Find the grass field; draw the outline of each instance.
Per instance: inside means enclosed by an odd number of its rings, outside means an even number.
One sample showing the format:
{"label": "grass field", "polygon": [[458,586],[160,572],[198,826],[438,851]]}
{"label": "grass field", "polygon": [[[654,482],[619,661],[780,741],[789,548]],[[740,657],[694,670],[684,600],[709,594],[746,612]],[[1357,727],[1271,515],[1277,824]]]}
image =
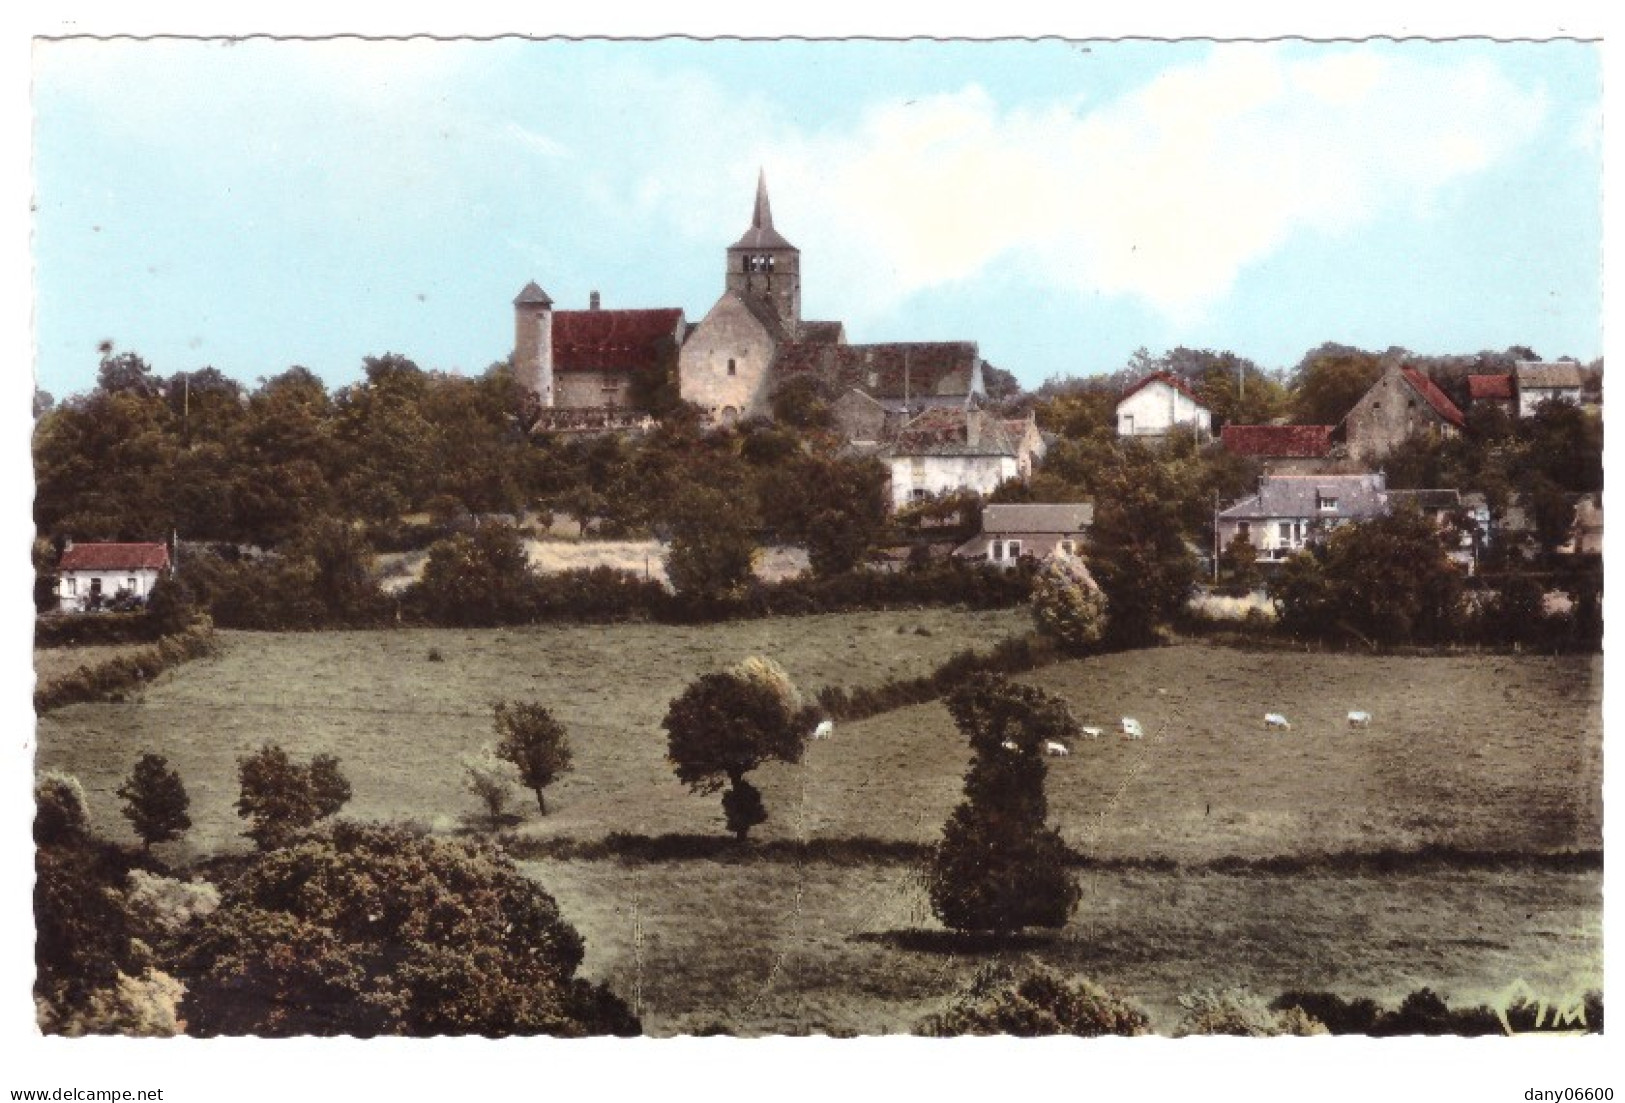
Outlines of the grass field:
{"label": "grass field", "polygon": [[1084,872],[1080,910],[1063,931],[1022,940],[1002,953],[964,951],[936,927],[907,867],[688,862],[648,864],[564,861],[527,863],[587,941],[584,971],[640,1006],[647,1033],[692,1033],[720,1023],[734,1033],[903,1032],[936,1010],[983,964],[997,956],[1034,960],[1117,987],[1152,1015],[1154,1028],[1170,1033],[1179,1020],[1178,995],[1200,988],[1245,985],[1267,999],[1289,989],[1331,990],[1396,1006],[1406,993],[1428,985],[1455,1005],[1487,1002],[1517,978],[1555,997],[1602,986],[1601,879],[1598,873],[1431,871],[1388,875]]}
{"label": "grass field", "polygon": [[[1516,978],[1566,991],[1601,985],[1601,873],[1560,871],[1540,855],[1601,847],[1601,657],[1496,656],[1396,657],[1244,651],[1190,643],[1049,666],[1027,680],[1067,697],[1083,722],[1112,728],[1123,715],[1143,721],[1146,739],[1079,741],[1069,757],[1048,760],[1050,817],[1079,851],[1098,859],[1174,859],[1177,868],[1083,870],[1084,903],[1065,931],[1011,948],[1120,987],[1171,1029],[1182,991],[1245,983],[1266,996],[1301,986],[1393,1002],[1426,984],[1456,1002],[1481,1002]],[[549,791],[550,816],[528,815],[516,833],[534,848],[559,840],[591,842],[612,833],[724,835],[719,798],[689,794],[672,776],[659,723],[668,702],[693,677],[758,652],[781,660],[805,692],[927,672],[954,651],[1027,629],[1024,612],[934,611],[852,614],[691,627],[633,625],[272,635],[224,633],[224,654],[168,673],[134,703],[69,706],[39,719],[39,765],[81,778],[99,831],[130,840],[113,792],[142,751],[165,753],[192,792],[193,833],[166,851],[172,859],[245,846],[234,811],[236,757],[270,739],[296,754],[336,753],[355,790],[346,814],[463,831],[477,804],[462,788],[457,757],[490,739],[490,702],[510,696],[547,702],[572,733],[576,768]],[[538,860],[527,863],[587,939],[587,971],[641,1006],[651,1033],[679,1033],[718,1024],[741,1033],[904,1031],[938,1006],[987,956],[943,937],[906,861],[798,862],[773,860]],[[939,702],[840,725],[796,766],[772,764],[756,772],[771,816],[752,838],[929,844],[959,797],[968,750]],[[1215,870],[1215,859],[1355,854],[1426,846],[1522,854],[1504,870],[1436,865],[1380,874],[1327,861],[1293,874]],[[1265,731],[1265,711],[1287,714],[1291,732]],[[1348,709],[1373,713],[1369,729],[1348,728]]]}

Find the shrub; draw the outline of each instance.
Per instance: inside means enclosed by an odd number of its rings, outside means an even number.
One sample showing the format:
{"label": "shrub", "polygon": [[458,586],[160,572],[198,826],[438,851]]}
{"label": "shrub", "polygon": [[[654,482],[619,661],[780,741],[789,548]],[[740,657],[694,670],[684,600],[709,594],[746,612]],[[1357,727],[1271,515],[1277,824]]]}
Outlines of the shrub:
{"label": "shrub", "polygon": [[464,756],[461,761],[464,774],[464,787],[478,799],[485,810],[490,827],[494,830],[506,820],[508,806],[521,780],[518,769],[513,763],[498,756],[496,749],[488,745],[480,753]]}
{"label": "shrub", "polygon": [[1270,1003],[1270,1009],[1281,1012],[1295,1008],[1323,1024],[1331,1034],[1370,1034],[1384,1010],[1370,998],[1346,1000],[1330,992],[1311,992],[1289,991]]}
{"label": "shrub", "polygon": [[1032,612],[1037,629],[1069,651],[1082,652],[1098,643],[1105,634],[1107,623],[1107,600],[1082,561],[1069,555],[1054,555],[1047,558],[1033,580],[1031,602]]}
{"label": "shrub", "polygon": [[462,626],[484,626],[523,623],[532,618],[536,577],[530,566],[520,531],[512,525],[496,523],[482,525],[471,534],[457,534],[432,546],[420,581],[406,591],[406,599],[434,624]]}
{"label": "shrub", "polygon": [[286,849],[258,855],[226,890],[221,908],[190,929],[173,955],[171,969],[187,986],[180,1010],[189,1032],[201,1035],[552,1035],[636,1034],[639,1021],[611,991],[575,976],[584,952],[580,937],[563,919],[553,898],[492,847],[420,837],[395,828],[341,822]]}
{"label": "shrub", "polygon": [[94,990],[76,1007],[62,1009],[44,1000],[37,1002],[41,1032],[74,1037],[98,1034],[114,1034],[137,1037],[173,1037],[183,1029],[176,1013],[185,988],[177,979],[161,971],[149,969],[134,977],[119,970],[112,985]]}
{"label": "shrub", "polygon": [[156,645],[130,654],[118,656],[94,666],[83,666],[73,673],[36,688],[34,699],[36,711],[43,712],[68,704],[91,700],[116,699],[129,690],[155,677],[166,669],[192,659],[211,654],[216,647],[211,623],[205,620],[182,633],[159,640]]}
{"label": "shrub", "polygon": [[34,791],[36,806],[33,834],[36,846],[57,846],[83,841],[89,837],[89,823],[83,789],[75,776],[52,772],[43,772],[36,781]]}
{"label": "shrub", "polygon": [[1035,966],[1018,978],[1009,967],[995,964],[982,967],[948,1010],[925,1020],[916,1029],[916,1033],[937,1037],[996,1034],[1029,1037],[1055,1035],[1094,1037],[1109,1035],[1138,1036],[1149,1032],[1149,1020],[1145,1013],[1117,994],[1081,977],[1071,982],[1042,966]]}
{"label": "shrub", "polygon": [[140,869],[133,869],[128,875],[126,897],[127,910],[141,929],[161,937],[174,935],[191,923],[212,913],[220,904],[220,892],[213,884],[201,881],[185,882]]}
{"label": "shrub", "polygon": [[1176,1036],[1201,1035],[1222,1035],[1260,1037],[1288,1035],[1303,1036],[1328,1034],[1328,1028],[1297,1006],[1276,1011],[1246,988],[1203,989],[1178,998],[1184,1013],[1176,1030]]}

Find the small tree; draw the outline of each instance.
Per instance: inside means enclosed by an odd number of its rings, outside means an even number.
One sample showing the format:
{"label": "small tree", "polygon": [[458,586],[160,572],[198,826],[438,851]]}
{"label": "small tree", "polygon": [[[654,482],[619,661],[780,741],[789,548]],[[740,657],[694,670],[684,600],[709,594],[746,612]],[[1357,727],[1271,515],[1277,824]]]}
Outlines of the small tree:
{"label": "small tree", "polygon": [[1072,556],[1061,554],[1048,557],[1034,579],[1030,605],[1037,629],[1070,651],[1082,651],[1101,641],[1107,625],[1107,599],[1082,561]]}
{"label": "small tree", "polygon": [[1064,700],[1029,686],[1012,683],[1000,676],[982,673],[971,676],[947,698],[947,706],[961,732],[970,739],[973,757],[965,778],[965,800],[952,812],[927,869],[926,880],[933,911],[944,924],[957,930],[1005,934],[1027,927],[1061,927],[1081,898],[1078,886],[1065,867],[1069,853],[1057,830],[1046,827],[1044,743],[1072,739],[1078,728]]}
{"label": "small tree", "polygon": [[90,837],[89,821],[82,787],[76,776],[48,771],[40,774],[35,783],[36,814],[33,829],[34,840],[37,846],[65,845],[80,842]]}
{"label": "small tree", "polygon": [[771,757],[791,763],[800,761],[806,738],[792,685],[780,666],[770,660],[753,658],[728,671],[701,676],[672,701],[663,725],[668,733],[668,756],[679,779],[696,793],[712,793],[729,786],[722,800],[728,828],[742,842],[752,827],[768,818],[760,793],[743,776]]}
{"label": "small tree", "polygon": [[1221,574],[1230,590],[1240,596],[1257,589],[1261,581],[1257,551],[1246,534],[1235,537],[1219,556],[1219,565]]}
{"label": "small tree", "polygon": [[336,813],[351,797],[351,787],[339,770],[338,760],[330,755],[316,755],[307,765],[294,762],[280,746],[269,743],[253,754],[239,759],[240,795],[236,805],[239,815],[251,821],[246,833],[264,851],[286,846],[297,833]]}
{"label": "small tree", "polygon": [[488,745],[478,754],[465,756],[461,761],[464,772],[464,787],[477,797],[485,809],[490,827],[494,830],[502,824],[515,788],[520,779],[514,764],[499,756],[494,748]]}
{"label": "small tree", "polygon": [[138,760],[129,776],[116,792],[124,802],[123,813],[148,850],[154,843],[169,842],[179,837],[193,825],[188,813],[189,797],[177,772],[170,768],[164,757],[148,752]]}
{"label": "small tree", "polygon": [[572,766],[572,752],[565,729],[543,705],[523,702],[500,702],[494,706],[495,726],[499,740],[494,754],[516,767],[522,784],[534,791],[541,814],[547,814],[544,790]]}
{"label": "small tree", "polygon": [[703,486],[687,486],[678,493],[670,521],[672,536],[665,561],[668,576],[678,593],[706,600],[722,598],[739,590],[752,576],[757,550],[753,531],[755,523],[754,512],[742,498]]}

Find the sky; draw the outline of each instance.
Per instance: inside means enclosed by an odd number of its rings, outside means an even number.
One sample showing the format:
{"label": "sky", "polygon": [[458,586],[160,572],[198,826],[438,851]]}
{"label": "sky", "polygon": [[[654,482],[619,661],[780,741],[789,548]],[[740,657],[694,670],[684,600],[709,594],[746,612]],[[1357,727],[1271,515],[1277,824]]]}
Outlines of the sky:
{"label": "sky", "polygon": [[758,170],[766,172],[778,229],[802,250],[804,315],[845,320],[851,341],[975,339],[984,358],[1033,387],[1048,377],[1114,371],[1138,348],[1226,348],[1268,367],[1289,367],[1322,341],[1436,354],[1528,345],[1544,356],[1601,356],[1601,69],[1594,43],[839,42],[557,41],[68,41],[34,44],[36,381],[57,396],[93,387],[100,341],[142,355],[162,375],[211,365],[248,383],[301,363],[335,386],[358,378],[364,356],[397,351],[430,369],[479,373],[512,349],[512,297],[534,279],[564,308],[582,308],[597,289],[606,307],[680,307],[697,322],[721,293],[724,249],[747,228]]}

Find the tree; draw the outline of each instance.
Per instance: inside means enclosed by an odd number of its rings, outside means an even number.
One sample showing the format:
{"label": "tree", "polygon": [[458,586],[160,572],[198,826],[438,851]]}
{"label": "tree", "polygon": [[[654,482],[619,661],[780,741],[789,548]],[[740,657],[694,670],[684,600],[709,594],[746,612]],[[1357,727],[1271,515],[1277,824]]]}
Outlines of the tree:
{"label": "tree", "polygon": [[431,547],[420,582],[413,589],[411,595],[431,621],[444,625],[492,625],[522,622],[530,618],[535,581],[521,533],[511,525],[490,522],[470,533],[460,533]]}
{"label": "tree", "polygon": [[572,752],[566,731],[547,708],[537,703],[516,702],[498,702],[494,707],[495,726],[499,739],[495,754],[515,766],[523,784],[534,792],[541,814],[547,814],[544,790],[572,766]]}
{"label": "tree", "polygon": [[1326,343],[1308,352],[1293,371],[1291,378],[1294,420],[1300,424],[1337,425],[1365,393],[1374,385],[1385,369],[1384,358],[1380,355],[1333,343]]}
{"label": "tree", "polygon": [[1100,641],[1106,631],[1108,607],[1107,599],[1082,561],[1070,555],[1049,556],[1034,578],[1030,606],[1038,630],[1073,652],[1084,651]]}
{"label": "tree", "polygon": [[775,420],[800,430],[818,430],[831,428],[834,424],[833,404],[837,397],[833,385],[815,373],[804,373],[786,378],[775,387],[771,399],[771,410]]}
{"label": "tree", "polygon": [[668,576],[677,593],[705,600],[717,600],[739,591],[752,576],[757,549],[754,536],[754,511],[740,495],[701,485],[688,485],[678,492],[670,516],[671,538],[665,561]]}
{"label": "tree", "polygon": [[1261,580],[1257,551],[1245,533],[1235,537],[1225,548],[1218,559],[1222,577],[1226,579],[1230,589],[1240,595],[1249,593],[1258,588]]}
{"label": "tree", "polygon": [[201,1035],[550,1035],[637,1034],[639,1021],[611,990],[575,976],[584,952],[581,937],[563,919],[554,899],[495,848],[423,837],[398,828],[341,822],[286,849],[260,855],[224,890],[222,906],[192,928],[173,954],[173,971],[187,987],[181,1011],[190,1033]]}
{"label": "tree", "polygon": [[266,744],[261,750],[238,760],[240,795],[236,803],[238,814],[251,822],[245,833],[264,851],[286,846],[297,834],[341,809],[351,796],[351,786],[340,772],[336,757],[319,753],[307,764],[296,763],[277,744]]}
{"label": "tree", "polygon": [[1124,465],[1099,477],[1095,512],[1087,558],[1091,573],[1105,594],[1111,614],[1109,625],[1112,638],[1126,644],[1144,644],[1154,639],[1161,628],[1180,614],[1198,576],[1195,558],[1183,535],[1180,514],[1182,488],[1174,471],[1164,462],[1142,462]]}
{"label": "tree", "polygon": [[190,802],[180,777],[163,756],[147,752],[138,760],[130,775],[116,792],[124,802],[123,813],[148,850],[155,843],[168,842],[180,837],[192,824],[188,811]]}
{"label": "tree", "polygon": [[822,577],[845,573],[862,564],[878,539],[887,521],[886,470],[873,458],[855,459],[821,455],[807,455],[768,471],[761,483],[762,516],[780,538],[805,545],[813,573]]}
{"label": "tree", "polygon": [[780,666],[770,660],[753,658],[727,671],[703,675],[672,701],[662,725],[668,733],[668,757],[679,779],[695,793],[712,793],[728,786],[722,801],[728,828],[743,842],[750,828],[766,820],[767,814],[759,792],[743,776],[770,758],[792,763],[800,761],[807,735],[794,688]]}
{"label": "tree", "polygon": [[975,673],[945,700],[957,727],[971,741],[972,759],[965,777],[965,799],[950,816],[929,861],[925,879],[933,911],[945,925],[960,931],[986,931],[1004,935],[1027,927],[1062,927],[1080,900],[1080,888],[1066,869],[1069,853],[1057,830],[1045,826],[1046,813],[1044,743],[1069,740],[1077,734],[1077,725],[1064,700],[1029,686],[1012,683],[998,675]]}
{"label": "tree", "polygon": [[147,601],[145,615],[154,632],[161,637],[180,632],[191,626],[197,618],[197,612],[191,592],[184,582],[172,575],[164,574],[157,579]]}
{"label": "tree", "polygon": [[501,825],[507,814],[507,807],[520,777],[514,764],[497,755],[495,748],[488,745],[478,754],[465,756],[461,761],[464,772],[464,785],[484,806],[490,827],[494,830]]}

